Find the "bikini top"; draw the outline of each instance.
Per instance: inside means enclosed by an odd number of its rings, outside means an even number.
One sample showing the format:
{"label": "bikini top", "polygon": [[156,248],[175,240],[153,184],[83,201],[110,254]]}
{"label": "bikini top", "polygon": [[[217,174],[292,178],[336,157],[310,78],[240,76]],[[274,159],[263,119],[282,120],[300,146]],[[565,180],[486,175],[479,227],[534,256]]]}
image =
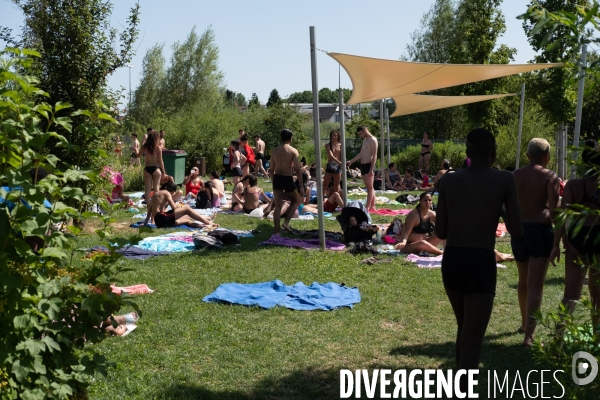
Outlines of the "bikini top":
{"label": "bikini top", "polygon": [[429,149],[430,147],[431,146],[423,143],[420,145],[424,148],[425,148]]}
{"label": "bikini top", "polygon": [[600,203],[599,199],[600,193],[600,188],[598,188],[593,196],[590,196],[587,191],[587,184],[585,178],[583,182],[584,190],[584,194],[580,202],[580,204],[584,205],[585,204],[592,204],[600,208]]}
{"label": "bikini top", "polygon": [[400,181],[401,180],[400,176],[398,172],[389,172],[389,179],[392,184],[393,184]]}
{"label": "bikini top", "polygon": [[256,197],[257,202],[260,198],[261,189],[258,189],[258,191],[249,191],[249,188],[245,188],[244,190],[244,194],[251,194],[256,196]]}
{"label": "bikini top", "polygon": [[421,215],[419,211],[419,217],[420,221],[419,225],[413,227],[412,231],[419,234],[429,234],[433,232],[434,226],[434,224],[432,223],[430,218],[425,221],[423,220]]}

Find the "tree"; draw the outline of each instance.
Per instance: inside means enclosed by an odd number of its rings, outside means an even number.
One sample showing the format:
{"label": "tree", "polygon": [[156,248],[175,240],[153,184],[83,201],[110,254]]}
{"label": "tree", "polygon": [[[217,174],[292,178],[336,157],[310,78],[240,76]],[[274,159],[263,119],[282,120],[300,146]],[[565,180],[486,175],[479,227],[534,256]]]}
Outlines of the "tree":
{"label": "tree", "polygon": [[406,46],[407,53],[407,59],[423,62],[436,63],[447,63],[451,56],[451,50],[454,33],[455,17],[454,1],[450,0],[437,0],[424,15],[421,20],[422,29],[414,32],[410,35],[413,43]]}
{"label": "tree", "polygon": [[[332,90],[328,88],[323,88],[319,90],[319,103],[338,103],[339,101],[338,89]],[[285,100],[289,103],[313,103],[312,90],[305,90],[307,91],[293,93]],[[351,89],[346,89],[342,88],[343,95],[345,104],[350,98],[352,93]]]}
{"label": "tree", "polygon": [[[531,90],[538,98],[539,102],[552,120],[558,124],[573,119],[576,95],[574,85],[568,85],[576,72],[576,68],[555,68],[538,72],[532,81]],[[559,62],[572,59],[576,54],[574,46],[569,37],[569,27],[563,25],[542,27],[536,26],[538,21],[534,16],[520,16],[524,19],[523,26],[529,42],[535,51],[539,53],[533,60],[538,63]],[[566,12],[575,13],[577,6],[588,4],[588,0],[533,0],[528,5],[530,9],[545,9],[550,12],[561,10]],[[552,47],[547,47],[546,43],[553,43]]]}
{"label": "tree", "polygon": [[129,114],[139,123],[147,125],[160,106],[159,101],[165,80],[165,59],[163,55],[163,44],[157,44],[147,50],[142,62],[142,78],[139,85],[135,90]]}
{"label": "tree", "polygon": [[241,93],[232,91],[228,89],[226,90],[225,91],[225,99],[226,105],[231,105],[235,107],[242,107],[247,105],[247,102],[245,96]]}
{"label": "tree", "polygon": [[249,108],[256,107],[260,107],[260,103],[256,93],[253,93],[248,105]]}
{"label": "tree", "polygon": [[270,93],[266,106],[269,107],[277,106],[281,105],[282,100],[281,99],[276,89],[273,89]]}
{"label": "tree", "polygon": [[207,105],[218,105],[222,100],[221,89],[223,74],[218,68],[218,59],[219,51],[215,41],[215,34],[209,26],[202,35],[197,36],[195,26],[183,43],[176,42],[172,47],[173,52],[170,65],[167,69],[159,102],[163,110],[170,112],[183,108],[187,104],[193,104],[201,101]]}
{"label": "tree", "polygon": [[[29,71],[40,79],[40,88],[49,94],[49,99],[45,100],[52,104],[60,101],[69,102],[76,109],[98,110],[97,100],[102,99],[105,92],[108,77],[117,69],[129,63],[134,52],[133,45],[138,35],[139,13],[139,4],[135,4],[131,9],[125,29],[120,33],[110,26],[112,3],[101,0],[12,0],[23,11],[25,18],[22,45],[39,51],[42,56],[36,63],[36,68]],[[83,145],[84,137],[77,131],[65,132],[70,148]],[[51,146],[56,154],[68,162],[74,162],[73,153],[68,154],[63,147]],[[83,121],[83,117],[75,117],[75,123]],[[89,160],[84,161],[89,165]],[[14,39],[9,40],[14,43]]]}

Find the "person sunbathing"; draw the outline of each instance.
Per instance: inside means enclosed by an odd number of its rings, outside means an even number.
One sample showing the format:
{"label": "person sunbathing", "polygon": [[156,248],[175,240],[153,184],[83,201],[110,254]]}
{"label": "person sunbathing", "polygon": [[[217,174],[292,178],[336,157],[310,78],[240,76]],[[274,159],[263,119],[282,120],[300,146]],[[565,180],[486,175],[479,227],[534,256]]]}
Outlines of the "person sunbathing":
{"label": "person sunbathing", "polygon": [[[240,181],[244,184],[243,195],[243,209],[244,213],[249,214],[256,209],[259,208],[263,210],[267,208],[272,201],[266,196],[262,188],[257,187],[257,178],[253,175],[247,175]],[[261,205],[260,202],[261,198],[265,204]]]}
{"label": "person sunbathing", "polygon": [[[177,192],[177,187],[172,181],[164,185],[164,190],[157,191],[152,198],[149,211],[144,222],[145,226],[148,222],[151,216],[158,228],[170,228],[178,226],[185,225],[192,227],[204,227],[202,226],[214,227],[219,226],[212,223],[211,219],[203,216],[188,206],[177,207],[173,199],[173,194]],[[164,211],[168,204],[172,209],[168,212]]]}
{"label": "person sunbathing", "polygon": [[385,170],[385,185],[386,189],[390,190],[394,190],[399,191],[402,185],[402,178],[398,172],[397,163],[390,163],[387,170]]}
{"label": "person sunbathing", "polygon": [[431,209],[432,201],[432,197],[430,193],[425,192],[420,195],[419,202],[415,208],[407,216],[400,235],[399,242],[395,247],[398,250],[402,250],[403,253],[409,254],[411,253],[418,254],[425,252],[435,255],[440,255],[444,253],[437,246],[443,242],[443,241],[433,234],[435,223],[436,214]]}
{"label": "person sunbathing", "polygon": [[[125,336],[137,328],[136,323],[138,319],[138,314],[135,312],[130,312],[130,313],[118,316],[110,317],[103,321],[100,327],[107,332],[116,336]],[[117,326],[113,326],[113,319]]]}

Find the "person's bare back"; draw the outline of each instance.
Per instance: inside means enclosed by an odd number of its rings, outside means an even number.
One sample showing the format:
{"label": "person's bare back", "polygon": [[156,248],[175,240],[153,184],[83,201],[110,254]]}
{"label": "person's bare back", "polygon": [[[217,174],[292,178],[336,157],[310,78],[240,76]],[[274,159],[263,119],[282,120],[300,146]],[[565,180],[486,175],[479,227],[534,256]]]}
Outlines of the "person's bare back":
{"label": "person's bare back", "polygon": [[514,172],[518,193],[518,197],[522,215],[523,222],[528,223],[536,223],[552,225],[552,218],[555,210],[558,206],[559,190],[559,178],[554,172],[539,165],[532,165],[530,164]]}
{"label": "person's bare back", "polygon": [[297,150],[288,144],[281,144],[273,149],[271,156],[271,162],[275,167],[273,173],[277,175],[288,176],[293,176],[293,168],[294,160],[297,160],[299,154]]}
{"label": "person's bare back", "polygon": [[171,205],[172,209],[175,209],[175,205],[171,193],[166,190],[160,190],[156,192],[152,198],[149,213],[153,217],[159,212],[163,212],[168,204]]}
{"label": "person's bare back", "polygon": [[506,221],[508,227],[521,226],[521,221],[514,217],[515,213],[513,208],[517,207],[517,215],[519,205],[516,199],[516,187],[514,177],[510,172],[490,169],[471,168],[462,169],[452,174],[446,174],[440,185],[440,197],[439,201],[447,211],[447,218],[446,223],[444,235],[447,239],[447,246],[478,248],[493,250],[495,246],[495,234],[498,224],[503,204],[506,205],[507,213],[510,220]]}

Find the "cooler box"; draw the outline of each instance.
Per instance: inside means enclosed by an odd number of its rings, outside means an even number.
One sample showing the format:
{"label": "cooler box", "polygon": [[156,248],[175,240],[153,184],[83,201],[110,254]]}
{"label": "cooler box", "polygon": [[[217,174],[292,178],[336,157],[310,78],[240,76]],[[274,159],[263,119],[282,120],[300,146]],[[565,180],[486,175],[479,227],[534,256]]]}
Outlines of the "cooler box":
{"label": "cooler box", "polygon": [[162,154],[165,170],[168,175],[173,176],[175,184],[182,184],[186,176],[185,172],[185,168],[187,153],[182,150],[164,150]]}

